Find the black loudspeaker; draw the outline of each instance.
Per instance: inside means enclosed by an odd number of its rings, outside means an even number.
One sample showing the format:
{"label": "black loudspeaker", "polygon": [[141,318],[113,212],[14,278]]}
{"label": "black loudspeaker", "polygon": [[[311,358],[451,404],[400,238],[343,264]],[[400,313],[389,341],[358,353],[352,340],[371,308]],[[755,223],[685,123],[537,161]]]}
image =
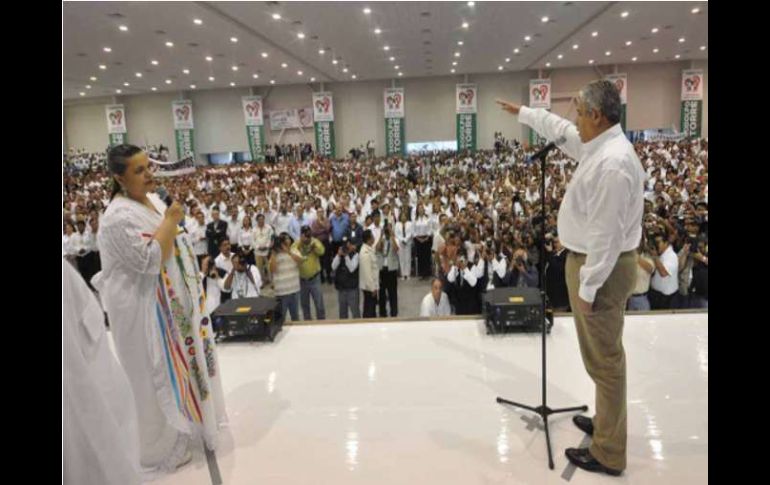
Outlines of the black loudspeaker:
{"label": "black loudspeaker", "polygon": [[232,299],[220,305],[211,315],[216,334],[220,339],[232,337],[245,336],[261,339],[266,339],[272,342],[277,334],[282,328],[283,313],[277,300],[270,297]]}
{"label": "black loudspeaker", "polygon": [[[483,306],[486,326],[488,334],[514,332],[541,332],[543,323],[541,291],[537,288],[517,287],[491,289],[484,296]],[[552,324],[552,313],[547,328],[549,334]]]}

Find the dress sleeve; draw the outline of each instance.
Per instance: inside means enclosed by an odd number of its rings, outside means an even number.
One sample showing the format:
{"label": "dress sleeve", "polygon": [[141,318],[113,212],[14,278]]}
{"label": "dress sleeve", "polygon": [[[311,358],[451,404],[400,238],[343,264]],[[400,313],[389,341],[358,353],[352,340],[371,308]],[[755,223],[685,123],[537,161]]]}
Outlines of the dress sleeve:
{"label": "dress sleeve", "polygon": [[117,214],[115,219],[107,223],[99,231],[100,248],[104,251],[113,254],[127,269],[143,274],[159,274],[161,269],[161,249],[160,244],[156,239],[151,239],[152,235],[144,234],[138,224],[131,219],[131,214]]}

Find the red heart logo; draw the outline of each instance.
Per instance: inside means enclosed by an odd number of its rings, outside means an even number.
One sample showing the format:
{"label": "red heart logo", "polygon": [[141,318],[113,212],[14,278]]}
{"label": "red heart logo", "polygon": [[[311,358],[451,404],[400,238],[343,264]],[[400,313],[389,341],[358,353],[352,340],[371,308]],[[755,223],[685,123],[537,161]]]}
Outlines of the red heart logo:
{"label": "red heart logo", "polygon": [[460,92],[459,95],[459,97],[461,104],[467,104],[467,97],[465,93],[464,92]]}
{"label": "red heart logo", "polygon": [[540,88],[541,96],[543,100],[546,99],[547,94],[549,89],[547,85],[541,85]]}
{"label": "red heart logo", "polygon": [[398,93],[397,92],[394,96],[395,106],[396,104],[396,109],[399,109],[401,101],[401,95]]}
{"label": "red heart logo", "polygon": [[395,101],[393,96],[388,96],[387,98],[387,102],[389,109],[394,109]]}
{"label": "red heart logo", "polygon": [[178,108],[175,113],[176,113],[178,120],[182,120],[187,121],[189,117],[190,111],[189,106],[185,104],[182,108]]}
{"label": "red heart logo", "polygon": [[466,90],[467,104],[471,104],[472,100],[474,96],[474,93],[472,89],[468,89]]}
{"label": "red heart logo", "polygon": [[258,115],[259,111],[260,104],[258,102],[254,101],[254,102],[247,104],[246,109],[250,117],[254,117]]}
{"label": "red heart logo", "polygon": [[330,98],[326,97],[324,97],[322,102],[323,106],[324,113],[328,113],[329,108],[331,103]]}
{"label": "red heart logo", "polygon": [[119,125],[121,124],[122,116],[122,111],[115,111],[110,114],[110,119],[113,125]]}
{"label": "red heart logo", "polygon": [[532,95],[534,96],[535,100],[540,100],[542,95],[541,96],[541,92],[538,87],[534,87],[532,90]]}
{"label": "red heart logo", "polygon": [[700,81],[700,76],[694,76],[691,78],[693,87],[692,90],[697,92]]}

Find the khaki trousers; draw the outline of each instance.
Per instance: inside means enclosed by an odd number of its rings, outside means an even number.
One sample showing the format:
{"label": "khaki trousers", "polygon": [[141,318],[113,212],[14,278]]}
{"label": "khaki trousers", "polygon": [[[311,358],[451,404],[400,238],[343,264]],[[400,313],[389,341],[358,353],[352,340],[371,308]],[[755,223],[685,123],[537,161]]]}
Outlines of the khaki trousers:
{"label": "khaki trousers", "polygon": [[585,368],[596,386],[595,402],[594,431],[590,452],[594,458],[607,467],[618,470],[624,470],[626,465],[627,423],[626,390],[626,364],[622,338],[626,303],[632,293],[637,273],[637,251],[630,251],[621,254],[609,277],[596,294],[592,313],[587,315],[580,312],[577,305],[580,269],[585,263],[587,256],[570,252],[566,264],[566,279],[570,302],[576,326],[580,349]]}

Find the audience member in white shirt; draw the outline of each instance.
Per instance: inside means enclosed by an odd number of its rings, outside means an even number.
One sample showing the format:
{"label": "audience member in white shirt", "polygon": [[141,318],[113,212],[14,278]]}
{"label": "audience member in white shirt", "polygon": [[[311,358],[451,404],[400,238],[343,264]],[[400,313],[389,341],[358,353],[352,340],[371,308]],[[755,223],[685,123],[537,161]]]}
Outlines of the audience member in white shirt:
{"label": "audience member in white shirt", "polygon": [[206,224],[203,212],[199,209],[195,214],[194,222],[188,226],[188,230],[192,244],[194,253],[198,261],[200,267],[202,268],[202,261],[208,252],[208,246],[206,234]]}
{"label": "audience member in white shirt", "polygon": [[231,295],[231,299],[237,299],[257,297],[260,295],[260,291],[262,284],[259,272],[256,267],[247,263],[244,258],[235,253],[232,258],[232,269],[225,278],[222,291]]}
{"label": "audience member in white shirt", "polygon": [[650,290],[649,294],[650,306],[652,310],[667,309],[672,308],[672,300],[679,287],[678,272],[679,261],[676,254],[668,241],[664,236],[659,235],[655,237],[655,248],[657,251],[652,254],[655,268],[650,284]]}
{"label": "audience member in white shirt", "polygon": [[220,253],[215,259],[215,266],[220,269],[224,270],[226,273],[230,273],[233,267],[231,259],[233,254],[231,251],[231,246],[229,240],[225,239],[220,243],[219,247]]}
{"label": "audience member in white shirt", "polygon": [[420,314],[421,317],[441,317],[451,315],[451,308],[447,294],[442,291],[443,287],[442,281],[438,278],[434,278],[432,282],[431,291],[422,299]]}
{"label": "audience member in white shirt", "polygon": [[254,233],[251,225],[251,221],[249,217],[243,217],[242,226],[239,232],[238,241],[239,252],[245,257],[247,263],[253,265],[256,263],[254,249]]}

